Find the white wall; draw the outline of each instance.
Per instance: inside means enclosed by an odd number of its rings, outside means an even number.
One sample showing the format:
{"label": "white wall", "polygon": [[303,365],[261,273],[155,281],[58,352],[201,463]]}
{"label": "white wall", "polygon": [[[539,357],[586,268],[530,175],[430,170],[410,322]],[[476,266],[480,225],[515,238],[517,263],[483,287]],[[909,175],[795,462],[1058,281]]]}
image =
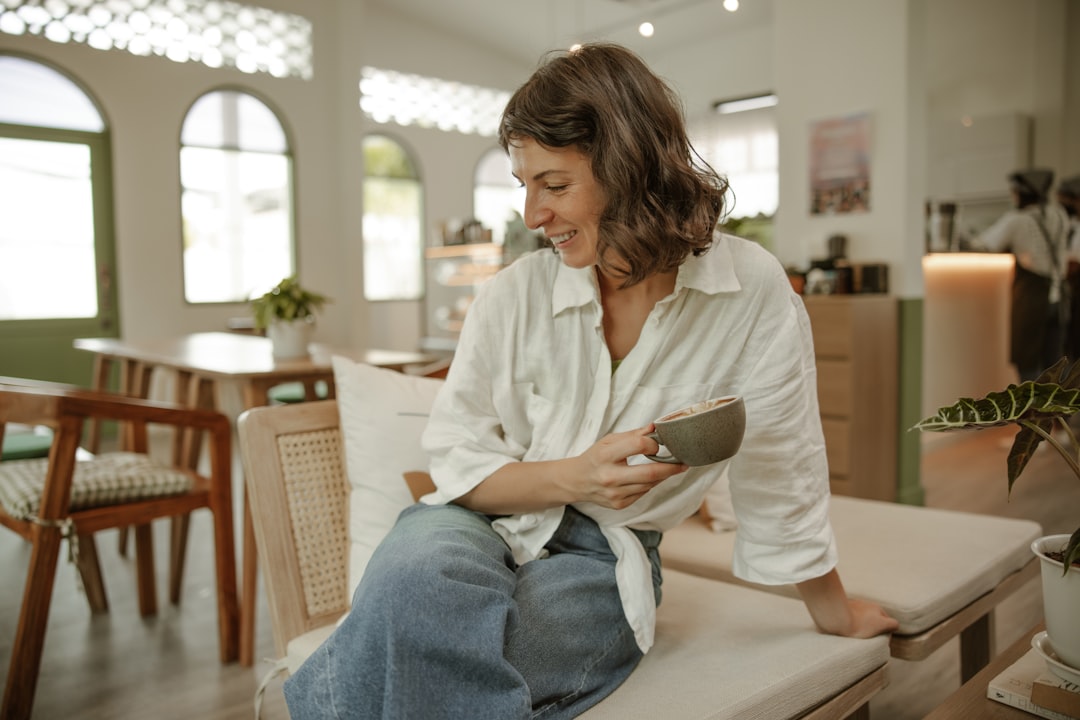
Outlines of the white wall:
{"label": "white wall", "polygon": [[[776,89],[781,100],[777,110],[780,145],[780,196],[776,232],[776,251],[783,261],[805,266],[809,259],[827,256],[825,244],[829,234],[840,233],[849,236],[848,255],[855,262],[888,262],[891,289],[899,295],[920,295],[921,275],[913,266],[921,247],[923,183],[908,183],[911,177],[921,177],[925,141],[919,112],[923,96],[920,78],[909,65],[909,43],[920,43],[921,27],[908,14],[920,9],[920,3],[897,0],[866,2],[859,0],[776,0],[774,7],[774,31],[773,46]],[[809,139],[812,122],[859,113],[869,113],[872,124],[871,205],[870,212],[814,216],[809,213]]]}
{"label": "white wall", "polygon": [[718,35],[707,42],[685,47],[671,53],[652,65],[653,69],[666,80],[682,97],[685,115],[690,120],[713,113],[712,105],[715,101],[764,94],[774,91],[773,46],[773,32],[771,24],[730,34]]}
{"label": "white wall", "polygon": [[[1080,29],[1080,0],[1048,0],[1013,4],[1000,0],[774,0],[773,24],[681,48],[653,64],[682,93],[689,118],[706,111],[714,99],[774,90],[780,94],[780,205],[776,241],[782,261],[797,264],[823,254],[825,238],[836,231],[849,234],[852,259],[892,264],[894,290],[905,296],[920,296],[925,137],[928,113],[951,113],[965,97],[992,109],[1018,109],[1036,116],[1036,156],[1064,172],[1080,172],[1080,143],[1063,129],[1079,125],[1078,43],[1064,43]],[[359,69],[365,64],[512,90],[534,69],[491,50],[443,34],[363,0],[260,0],[260,5],[304,15],[314,23],[315,73],[313,80],[278,79],[56,43],[39,38],[0,35],[0,49],[13,49],[57,64],[89,87],[101,102],[112,128],[121,327],[129,338],[223,328],[228,317],[247,313],[245,305],[186,306],[181,295],[178,158],[179,126],[187,107],[202,93],[226,84],[253,89],[282,114],[294,145],[297,172],[296,207],[300,277],[335,298],[320,321],[318,340],[405,349],[416,347],[421,327],[421,303],[363,303],[361,287],[361,137],[374,127],[357,110]],[[807,139],[810,121],[863,110],[874,116],[873,210],[863,215],[812,218],[808,211]],[[442,219],[470,212],[474,162],[495,140],[411,128],[385,127],[415,152],[425,185],[428,229]],[[985,24],[1002,41],[975,46],[973,62],[963,39]],[[1019,56],[1019,64],[1001,64],[1001,56]],[[1044,75],[1041,67],[1065,58]]]}

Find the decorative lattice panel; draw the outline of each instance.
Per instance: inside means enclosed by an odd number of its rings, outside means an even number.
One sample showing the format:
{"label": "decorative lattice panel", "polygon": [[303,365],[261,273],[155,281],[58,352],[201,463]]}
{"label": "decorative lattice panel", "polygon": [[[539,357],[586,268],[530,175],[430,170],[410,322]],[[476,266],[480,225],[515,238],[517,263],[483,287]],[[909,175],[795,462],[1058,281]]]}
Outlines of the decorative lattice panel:
{"label": "decorative lattice panel", "polygon": [[312,25],[305,17],[223,0],[0,0],[0,32],[13,35],[37,35],[58,43],[82,43],[101,50],[124,50],[136,55],[165,57],[177,62],[198,62],[213,68],[230,67],[248,73],[267,73],[277,77],[295,76],[310,80],[312,73]]}

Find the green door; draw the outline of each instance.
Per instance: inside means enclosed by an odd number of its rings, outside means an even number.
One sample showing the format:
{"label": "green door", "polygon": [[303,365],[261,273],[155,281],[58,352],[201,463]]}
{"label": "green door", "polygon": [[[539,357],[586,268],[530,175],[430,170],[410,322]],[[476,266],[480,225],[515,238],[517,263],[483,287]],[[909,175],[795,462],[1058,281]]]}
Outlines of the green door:
{"label": "green door", "polygon": [[26,377],[87,385],[91,380],[92,357],[74,350],[72,341],[79,336],[118,336],[109,136],[98,108],[78,84],[53,68],[22,57],[0,54],[0,149],[0,376]]}

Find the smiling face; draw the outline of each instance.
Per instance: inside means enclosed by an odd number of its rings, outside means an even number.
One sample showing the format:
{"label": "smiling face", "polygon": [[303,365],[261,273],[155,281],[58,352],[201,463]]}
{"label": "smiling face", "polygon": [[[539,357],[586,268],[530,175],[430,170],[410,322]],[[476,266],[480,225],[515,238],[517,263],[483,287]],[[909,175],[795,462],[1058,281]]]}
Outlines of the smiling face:
{"label": "smiling face", "polygon": [[531,138],[523,137],[512,141],[508,148],[513,173],[526,189],[524,220],[529,229],[540,229],[559,253],[564,263],[571,267],[582,268],[596,264],[599,221],[606,203],[604,192],[592,173],[589,158],[573,147],[552,148],[542,145]]}

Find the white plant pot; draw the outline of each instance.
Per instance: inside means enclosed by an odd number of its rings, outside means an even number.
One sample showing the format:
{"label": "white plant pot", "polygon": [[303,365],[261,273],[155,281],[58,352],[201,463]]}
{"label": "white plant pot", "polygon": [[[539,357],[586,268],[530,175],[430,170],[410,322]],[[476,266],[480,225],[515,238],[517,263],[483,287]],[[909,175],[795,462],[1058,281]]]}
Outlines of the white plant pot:
{"label": "white plant pot", "polygon": [[279,321],[272,321],[267,329],[267,335],[272,344],[272,354],[275,359],[294,359],[308,356],[309,352],[308,348],[314,328],[314,324],[303,320],[285,322]]}
{"label": "white plant pot", "polygon": [[1063,575],[1064,564],[1044,556],[1044,550],[1061,550],[1067,543],[1070,536],[1066,534],[1041,537],[1031,544],[1032,550],[1040,560],[1045,622],[1050,643],[1059,659],[1065,664],[1080,671],[1080,568],[1073,566]]}

